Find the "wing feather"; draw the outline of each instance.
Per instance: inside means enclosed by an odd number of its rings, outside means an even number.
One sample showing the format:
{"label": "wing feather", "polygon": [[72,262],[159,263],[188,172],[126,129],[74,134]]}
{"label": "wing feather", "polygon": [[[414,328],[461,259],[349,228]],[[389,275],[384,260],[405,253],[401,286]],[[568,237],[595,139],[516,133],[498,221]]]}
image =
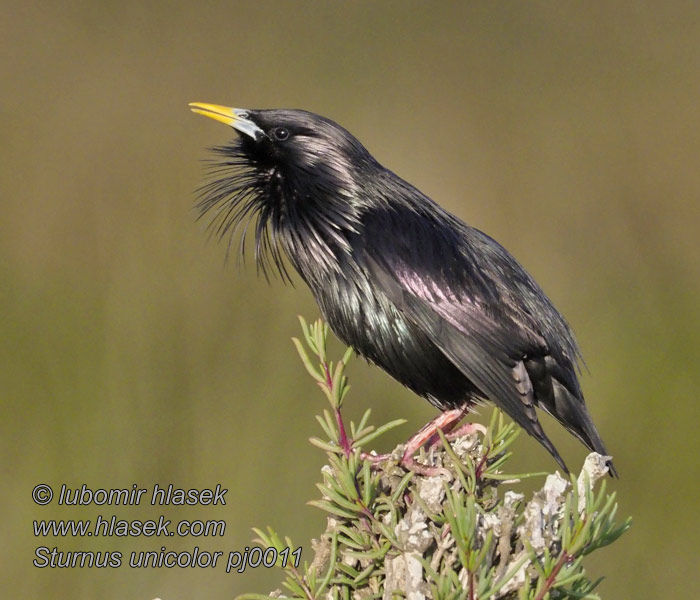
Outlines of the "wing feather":
{"label": "wing feather", "polygon": [[[365,261],[374,282],[402,313],[428,335],[431,340],[464,375],[477,386],[483,395],[501,408],[531,435],[538,439],[553,456],[564,470],[569,472],[561,457],[542,429],[535,411],[533,389],[522,360],[526,349],[523,340],[514,335],[504,335],[503,327],[495,322],[472,302],[459,301],[455,296],[447,297],[431,282],[419,277],[404,265],[399,269],[393,269],[369,256],[365,256]],[[506,337],[510,338],[510,343],[506,345]]]}
{"label": "wing feather", "polygon": [[[549,349],[530,307],[518,304],[498,286],[502,277],[517,279],[523,285],[536,285],[522,268],[513,259],[499,262],[499,256],[488,256],[495,251],[490,242],[481,247],[485,236],[442,212],[427,215],[414,211],[394,212],[389,210],[374,218],[364,217],[365,234],[353,245],[353,252],[375,287],[382,292],[407,319],[419,328],[478,389],[482,395],[504,410],[509,416],[545,446],[566,471],[566,466],[539,423],[533,386],[523,361],[527,356],[548,354]],[[562,323],[561,318],[538,288],[533,288],[532,296],[544,304],[544,313],[551,309]],[[436,216],[450,220],[446,223],[435,222],[432,229],[428,219]],[[511,273],[502,273],[503,265],[511,269]],[[505,254],[505,250],[493,242]]]}

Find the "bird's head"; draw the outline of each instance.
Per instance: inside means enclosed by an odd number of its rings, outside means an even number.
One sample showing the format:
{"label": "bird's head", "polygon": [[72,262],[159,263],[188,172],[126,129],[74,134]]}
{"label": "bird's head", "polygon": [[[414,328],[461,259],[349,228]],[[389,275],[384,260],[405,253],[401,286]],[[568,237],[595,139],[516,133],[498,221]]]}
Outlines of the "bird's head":
{"label": "bird's head", "polygon": [[331,120],[303,110],[248,110],[201,103],[190,103],[191,111],[219,121],[235,129],[240,135],[233,143],[213,149],[217,156],[212,165],[213,180],[202,188],[202,197],[198,206],[202,214],[213,212],[212,228],[222,237],[232,238],[238,226],[244,223],[244,233],[241,237],[241,251],[248,222],[256,220],[256,259],[263,271],[272,264],[284,273],[279,247],[280,242],[298,269],[297,257],[310,252],[330,266],[337,264],[337,253],[348,250],[346,232],[356,230],[363,205],[362,189],[378,164],[354,136]]}

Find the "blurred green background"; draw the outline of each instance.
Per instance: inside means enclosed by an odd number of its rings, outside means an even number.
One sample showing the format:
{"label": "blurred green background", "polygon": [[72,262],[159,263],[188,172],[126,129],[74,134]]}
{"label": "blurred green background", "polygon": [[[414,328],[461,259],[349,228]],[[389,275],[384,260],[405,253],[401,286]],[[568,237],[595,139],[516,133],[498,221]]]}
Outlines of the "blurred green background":
{"label": "blurred green background", "polygon": [[[319,314],[307,289],[266,282],[224,260],[224,246],[209,242],[192,208],[207,147],[229,140],[230,129],[189,113],[187,102],[200,101],[254,108],[304,108],[331,117],[352,131],[385,166],[400,174],[456,214],[502,241],[535,276],[575,328],[590,370],[582,379],[588,403],[622,476],[615,483],[623,515],[634,515],[633,530],[588,561],[589,573],[608,576],[599,589],[606,598],[684,597],[699,585],[697,548],[699,336],[700,246],[700,6],[695,2],[576,3],[274,2],[7,2],[0,27],[2,45],[0,275],[0,359],[2,506],[0,565],[4,598],[227,598],[244,591],[267,591],[279,585],[279,572],[260,569],[227,576],[222,569],[38,569],[31,566],[36,546],[91,550],[187,549],[238,550],[251,543],[250,527],[270,524],[310,552],[309,540],[323,528],[324,516],[304,503],[315,496],[323,455],[308,444],[324,401],[301,367],[289,338],[298,334],[297,313],[313,319]],[[184,488],[228,487],[226,507],[134,508],[35,506],[29,494],[36,483],[111,488],[173,483]],[[34,538],[31,520],[116,514],[122,518],[226,519],[225,538]],[[433,408],[359,360],[351,365],[350,417],[372,405],[375,423],[405,416],[409,423],[379,445],[386,451],[434,415]],[[521,435],[513,468],[554,469],[553,460],[532,440]],[[545,425],[570,465],[578,469],[586,451],[548,419]]]}

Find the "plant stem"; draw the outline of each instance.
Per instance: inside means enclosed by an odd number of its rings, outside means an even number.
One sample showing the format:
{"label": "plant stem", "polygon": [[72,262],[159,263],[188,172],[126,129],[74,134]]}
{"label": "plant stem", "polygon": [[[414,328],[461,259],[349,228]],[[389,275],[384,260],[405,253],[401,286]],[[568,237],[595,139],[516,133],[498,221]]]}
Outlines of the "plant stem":
{"label": "plant stem", "polygon": [[306,582],[304,577],[300,575],[297,569],[292,565],[291,571],[296,579],[298,584],[299,584],[308,600],[315,600],[315,597],[312,591],[308,586]]}
{"label": "plant stem", "polygon": [[542,600],[551,588],[552,587],[559,572],[567,561],[571,558],[569,554],[564,550],[562,550],[562,553],[557,563],[550,574],[545,581],[544,585],[542,589],[535,599],[536,600]]}
{"label": "plant stem", "polygon": [[339,441],[340,445],[344,452],[346,457],[349,457],[351,453],[351,444],[346,434],[346,433],[341,413],[339,408],[336,408],[335,411],[336,420],[339,431]]}
{"label": "plant stem", "polygon": [[[346,457],[350,456],[352,449],[352,445],[347,436],[339,406],[334,407],[335,417],[339,432],[339,444]],[[326,381],[326,385],[331,394],[333,391],[333,380],[327,363],[323,362],[323,368]]]}

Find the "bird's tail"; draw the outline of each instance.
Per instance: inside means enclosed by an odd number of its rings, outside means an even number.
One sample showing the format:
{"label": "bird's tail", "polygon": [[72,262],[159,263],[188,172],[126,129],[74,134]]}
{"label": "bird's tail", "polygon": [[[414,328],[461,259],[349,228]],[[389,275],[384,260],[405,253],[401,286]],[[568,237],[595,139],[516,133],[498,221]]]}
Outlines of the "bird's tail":
{"label": "bird's tail", "polygon": [[[570,432],[579,439],[591,450],[603,455],[608,455],[607,449],[598,432],[583,401],[571,393],[560,383],[556,379],[552,379],[554,395],[554,405],[541,404],[541,407],[553,416]],[[613,477],[619,477],[612,461],[608,462],[610,473]]]}

